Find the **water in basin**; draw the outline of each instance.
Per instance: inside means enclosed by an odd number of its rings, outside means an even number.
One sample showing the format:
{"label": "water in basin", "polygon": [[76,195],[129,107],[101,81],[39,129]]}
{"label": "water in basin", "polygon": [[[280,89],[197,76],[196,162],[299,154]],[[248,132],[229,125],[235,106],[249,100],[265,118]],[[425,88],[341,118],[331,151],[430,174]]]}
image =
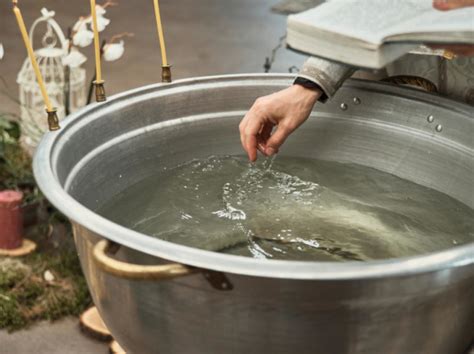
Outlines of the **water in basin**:
{"label": "water in basin", "polygon": [[104,204],[98,213],[118,223],[150,236],[193,247],[233,254],[259,258],[326,261],[371,260],[416,255],[444,249],[474,241],[474,210],[446,195],[387,173],[359,165],[300,158],[279,157],[275,159],[265,159],[251,165],[246,158],[233,156],[213,156],[206,159],[194,160],[170,169],[164,168],[161,172],[130,187]]}

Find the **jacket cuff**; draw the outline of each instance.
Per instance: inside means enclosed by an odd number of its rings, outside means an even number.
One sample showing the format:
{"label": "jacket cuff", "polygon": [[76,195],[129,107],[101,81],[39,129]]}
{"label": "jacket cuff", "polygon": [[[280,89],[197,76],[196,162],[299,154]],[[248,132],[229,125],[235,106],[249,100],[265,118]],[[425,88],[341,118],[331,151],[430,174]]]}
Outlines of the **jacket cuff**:
{"label": "jacket cuff", "polygon": [[321,96],[320,101],[324,102],[328,98],[333,97],[336,92],[346,79],[350,77],[354,73],[355,69],[345,65],[320,58],[310,57],[304,64],[302,70],[299,72],[298,77],[304,78],[315,83],[320,87],[324,94]]}

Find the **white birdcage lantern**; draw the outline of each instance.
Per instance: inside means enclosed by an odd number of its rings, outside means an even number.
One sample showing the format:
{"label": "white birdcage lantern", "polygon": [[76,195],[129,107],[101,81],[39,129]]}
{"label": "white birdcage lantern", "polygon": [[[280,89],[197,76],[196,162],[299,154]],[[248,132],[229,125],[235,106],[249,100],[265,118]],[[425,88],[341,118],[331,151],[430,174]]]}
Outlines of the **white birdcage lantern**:
{"label": "white birdcage lantern", "polygon": [[[57,108],[58,119],[64,118],[65,112],[66,92],[69,92],[69,110],[72,112],[86,103],[85,87],[86,73],[84,68],[67,68],[69,72],[69,84],[67,84],[66,68],[61,61],[68,53],[68,43],[59,25],[53,18],[54,12],[43,9],[42,16],[33,23],[29,35],[34,49],[34,32],[39,23],[46,23],[46,32],[42,38],[42,47],[34,51],[49,96],[53,106]],[[35,149],[42,136],[48,129],[47,121],[45,117],[45,105],[30,60],[26,58],[17,78],[21,108],[22,141],[30,151]]]}

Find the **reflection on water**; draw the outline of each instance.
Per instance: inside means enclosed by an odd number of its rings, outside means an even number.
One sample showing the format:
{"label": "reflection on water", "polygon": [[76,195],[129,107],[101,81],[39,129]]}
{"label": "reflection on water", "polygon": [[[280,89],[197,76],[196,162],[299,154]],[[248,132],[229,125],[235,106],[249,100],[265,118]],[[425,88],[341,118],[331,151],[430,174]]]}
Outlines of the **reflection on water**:
{"label": "reflection on water", "polygon": [[444,249],[474,240],[474,211],[446,195],[380,171],[358,165],[299,158],[281,158],[264,160],[252,165],[243,157],[225,156],[213,157],[202,160],[195,160],[171,169],[165,169],[160,173],[133,186],[106,203],[99,212],[114,221],[148,235],[181,244],[214,251],[259,258],[331,261],[382,259],[420,254]]}

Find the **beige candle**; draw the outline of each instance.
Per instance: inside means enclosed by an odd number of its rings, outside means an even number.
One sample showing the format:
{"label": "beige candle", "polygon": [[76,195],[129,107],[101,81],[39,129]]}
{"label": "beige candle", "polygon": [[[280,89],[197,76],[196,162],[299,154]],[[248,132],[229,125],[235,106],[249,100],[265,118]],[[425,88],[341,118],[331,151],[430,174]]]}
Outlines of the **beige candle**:
{"label": "beige candle", "polygon": [[16,6],[17,2],[15,1],[12,3],[14,4],[13,11],[16,17],[21,34],[31,62],[32,66],[34,70],[39,87],[48,112],[52,112],[53,108],[47,93],[45,85],[31,44],[24,22],[20,9]]}
{"label": "beige candle", "polygon": [[158,0],[154,0],[154,6],[156,22],[158,36],[159,40],[162,59],[162,63],[163,67],[168,65],[167,59],[166,50],[162,26],[160,13],[159,4]]}
{"label": "beige candle", "polygon": [[92,21],[92,25],[94,36],[94,43],[96,71],[96,82],[98,83],[102,83],[101,64],[100,46],[99,39],[98,28],[97,24],[96,5],[96,1],[94,0],[90,0],[91,12]]}

